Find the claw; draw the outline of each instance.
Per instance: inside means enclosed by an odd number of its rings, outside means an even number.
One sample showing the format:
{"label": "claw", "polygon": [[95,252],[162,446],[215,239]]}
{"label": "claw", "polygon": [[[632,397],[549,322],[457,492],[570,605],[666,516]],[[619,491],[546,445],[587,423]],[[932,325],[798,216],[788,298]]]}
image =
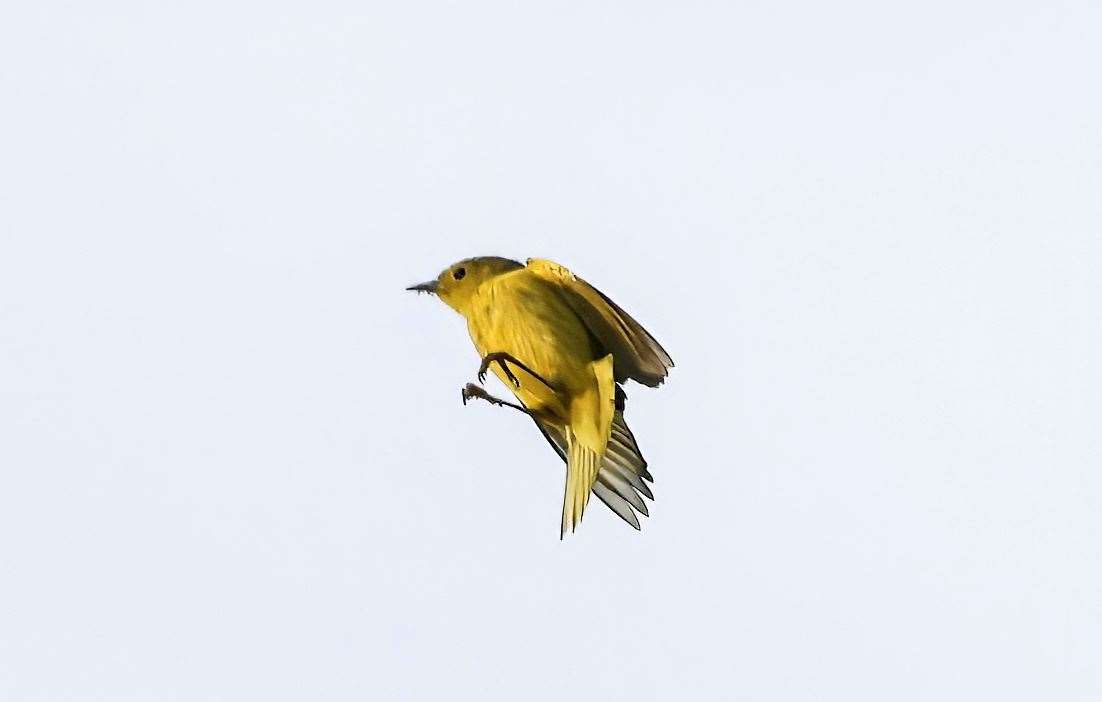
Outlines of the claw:
{"label": "claw", "polygon": [[516,365],[538,380],[551,390],[557,392],[557,389],[541,376],[526,365],[509,354],[504,352],[495,352],[486,355],[482,360],[478,373],[478,379],[480,383],[484,383],[486,372],[492,363],[497,362],[502,372],[513,384],[515,388],[520,388],[521,384],[518,377],[512,372],[506,362],[507,361]]}
{"label": "claw", "polygon": [[504,360],[498,360],[498,364],[499,366],[507,377],[513,384],[516,388],[520,388],[520,381],[516,376],[509,368]]}
{"label": "claw", "polygon": [[468,383],[461,391],[465,405],[467,399],[482,399],[493,405],[513,408],[523,413],[531,415],[528,409],[520,405],[505,401],[491,395],[482,388],[472,383]]}

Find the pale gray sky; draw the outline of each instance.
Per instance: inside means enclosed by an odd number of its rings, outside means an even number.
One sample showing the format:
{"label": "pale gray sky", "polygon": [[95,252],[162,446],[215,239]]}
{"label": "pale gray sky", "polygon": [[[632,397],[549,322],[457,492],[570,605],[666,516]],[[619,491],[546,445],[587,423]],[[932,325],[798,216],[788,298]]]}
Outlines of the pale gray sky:
{"label": "pale gray sky", "polygon": [[[1097,2],[539,3],[23,2],[0,9],[0,699],[9,700],[886,700],[1096,700],[1102,697],[1102,370],[1102,92],[1102,9]],[[458,396],[479,363],[460,318],[435,300],[402,291],[458,258],[485,254],[550,257],[572,267],[640,318],[679,364],[661,390],[630,386],[628,415],[656,477],[653,515],[638,534],[597,503],[573,538],[557,540],[563,467],[528,420]]]}

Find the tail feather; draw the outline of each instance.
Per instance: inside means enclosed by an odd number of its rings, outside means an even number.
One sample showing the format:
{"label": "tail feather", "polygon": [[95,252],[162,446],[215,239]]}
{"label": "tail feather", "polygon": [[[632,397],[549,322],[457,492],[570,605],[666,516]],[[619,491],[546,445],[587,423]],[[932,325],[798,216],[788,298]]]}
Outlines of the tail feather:
{"label": "tail feather", "polygon": [[593,486],[597,478],[600,459],[597,453],[576,439],[571,429],[567,428],[566,434],[567,452],[567,473],[560,534],[560,540],[568,528],[573,531],[581,520]]}
{"label": "tail feather", "polygon": [[625,454],[623,447],[616,446],[611,441],[606,451],[605,459],[601,469],[608,468],[609,472],[617,474],[629,483],[633,488],[652,500],[654,499],[653,494],[642,478],[638,471],[638,465],[635,461],[637,454]]}
{"label": "tail feather", "polygon": [[637,530],[641,529],[640,523],[638,517],[632,509],[632,505],[612,489],[608,487],[600,479],[593,485],[593,493],[615,513],[631,526]]}
{"label": "tail feather", "polygon": [[[653,493],[643,480],[652,480],[647,469],[647,463],[643,457],[623,416],[622,404],[618,402],[621,406],[615,411],[609,440],[602,461],[595,486],[599,485],[611,492],[644,516],[649,516],[649,511],[641,495],[653,500]],[[618,509],[609,504],[618,515],[634,527],[639,520],[633,511],[630,520]],[[618,506],[625,507],[620,502]]]}
{"label": "tail feather", "polygon": [[645,516],[650,516],[645,503],[636,491],[632,488],[631,484],[619,475],[602,468],[602,470],[598,477],[598,482],[613,491]]}
{"label": "tail feather", "polygon": [[648,464],[642,455],[635,438],[622,416],[623,402],[626,397],[620,395],[618,399],[620,412],[614,420],[610,440],[610,445],[615,444],[623,447],[631,455],[635,457],[635,464],[641,478],[650,482],[655,481],[647,468]]}

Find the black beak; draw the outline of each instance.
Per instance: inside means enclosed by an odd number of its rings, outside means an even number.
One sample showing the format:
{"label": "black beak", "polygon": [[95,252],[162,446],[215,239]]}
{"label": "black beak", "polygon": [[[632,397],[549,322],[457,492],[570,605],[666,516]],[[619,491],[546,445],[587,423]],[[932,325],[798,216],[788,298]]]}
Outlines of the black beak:
{"label": "black beak", "polygon": [[426,292],[431,294],[435,294],[437,290],[437,280],[433,280],[407,287],[406,290],[420,292]]}

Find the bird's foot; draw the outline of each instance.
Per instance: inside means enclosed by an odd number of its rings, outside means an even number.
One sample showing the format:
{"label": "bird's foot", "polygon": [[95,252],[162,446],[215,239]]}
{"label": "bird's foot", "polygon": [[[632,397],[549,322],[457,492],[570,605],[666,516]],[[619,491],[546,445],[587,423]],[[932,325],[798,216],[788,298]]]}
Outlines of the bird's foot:
{"label": "bird's foot", "polygon": [[520,388],[520,381],[508,366],[507,362],[513,364],[522,369],[552,390],[557,390],[546,379],[510,354],[503,352],[493,352],[483,357],[478,373],[479,383],[484,383],[486,372],[492,363],[496,362],[506,376],[516,388]]}
{"label": "bird's foot", "polygon": [[479,386],[469,382],[461,391],[461,398],[464,405],[471,399],[481,399],[493,405],[513,408],[526,414],[530,414],[529,410],[523,406],[506,401],[489,394],[486,390]]}
{"label": "bird's foot", "polygon": [[490,365],[496,362],[508,379],[512,382],[515,387],[520,388],[520,381],[507,365],[504,358],[499,357],[499,354],[490,354],[482,360],[477,376],[480,383],[484,383],[487,371]]}

